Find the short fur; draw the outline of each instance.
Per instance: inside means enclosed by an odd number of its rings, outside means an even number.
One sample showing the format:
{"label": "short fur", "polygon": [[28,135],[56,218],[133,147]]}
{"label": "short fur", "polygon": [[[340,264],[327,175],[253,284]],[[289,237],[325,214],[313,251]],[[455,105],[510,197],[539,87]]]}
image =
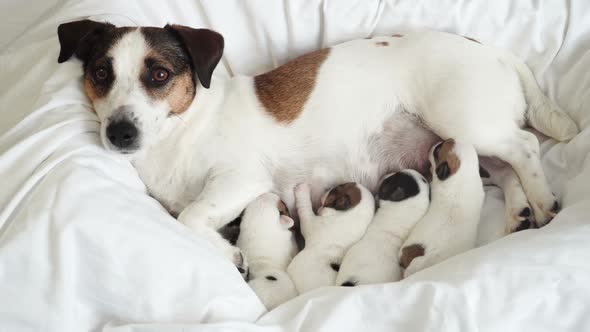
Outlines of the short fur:
{"label": "short fur", "polygon": [[[556,200],[548,185],[540,162],[538,142],[534,135],[520,129],[527,123],[554,139],[567,140],[578,132],[576,124],[541,92],[531,72],[522,61],[509,53],[447,33],[428,31],[408,32],[401,36],[354,40],[321,51],[322,56],[308,56],[276,70],[290,75],[267,75],[268,79],[237,76],[230,79],[216,79],[212,73],[223,52],[223,37],[214,31],[176,26],[162,28],[168,37],[155,47],[164,49],[178,43],[184,45],[179,53],[169,56],[189,59],[195,85],[195,93],[191,105],[147,93],[142,78],[146,71],[145,61],[154,47],[142,28],[120,28],[87,20],[60,25],[58,31],[61,47],[59,63],[75,56],[83,61],[87,85],[99,61],[106,61],[109,74],[108,89],[86,89],[101,123],[100,136],[106,149],[128,156],[152,194],[180,221],[211,242],[238,265],[243,264],[242,255],[215,231],[235,218],[258,195],[271,191],[278,192],[290,209],[294,206],[293,188],[297,183],[310,182],[314,206],[318,204],[321,193],[338,183],[357,182],[375,192],[382,175],[406,168],[425,170],[427,149],[438,139],[455,138],[472,144],[479,154],[504,160],[513,168],[522,184],[537,224],[543,226],[555,215]],[[113,121],[125,121],[125,125],[107,134],[107,129]],[[125,145],[114,146],[110,138],[125,137]],[[376,46],[376,42],[387,42],[388,46]],[[297,96],[293,105],[290,95]]]}
{"label": "short fur", "polygon": [[[405,268],[403,277],[408,277],[414,273],[474,247],[477,236],[477,230],[484,198],[483,184],[480,177],[478,158],[475,150],[471,144],[449,139],[434,146],[430,155],[430,159],[432,166],[431,203],[425,215],[416,225],[404,243],[399,253],[401,266]],[[446,167],[448,169],[443,172],[439,170]]]}
{"label": "short fur", "polygon": [[[300,184],[295,189],[296,203],[301,225],[301,230],[306,242],[306,246],[292,261],[287,270],[300,294],[319,287],[334,285],[342,258],[349,247],[359,240],[363,235],[374,214],[374,200],[372,194],[365,188],[357,184],[354,185],[362,195],[357,205],[351,206],[346,210],[338,210],[332,207],[322,205],[318,211],[318,215],[314,214],[311,206],[310,189],[306,184]],[[347,195],[351,190],[350,184],[345,184],[334,188],[326,193],[322,199],[323,204],[328,202],[327,198],[339,194],[334,199]]]}
{"label": "short fur", "polygon": [[413,170],[404,170],[398,173],[389,174],[382,180],[379,192],[379,207],[372,221],[362,239],[351,247],[346,253],[342,262],[336,281],[336,285],[359,285],[392,282],[400,280],[402,276],[402,272],[398,259],[398,253],[401,246],[414,226],[425,214],[429,205],[429,185],[421,174]]}
{"label": "short fur", "polygon": [[289,229],[293,226],[293,221],[288,215],[282,214],[279,209],[280,199],[276,194],[267,193],[262,195],[249,205],[244,212],[240,226],[240,234],[237,241],[237,245],[245,255],[249,263],[248,283],[256,293],[268,310],[270,310],[296,296],[297,292],[294,285],[286,271],[288,265],[297,252],[297,248],[293,234]]}

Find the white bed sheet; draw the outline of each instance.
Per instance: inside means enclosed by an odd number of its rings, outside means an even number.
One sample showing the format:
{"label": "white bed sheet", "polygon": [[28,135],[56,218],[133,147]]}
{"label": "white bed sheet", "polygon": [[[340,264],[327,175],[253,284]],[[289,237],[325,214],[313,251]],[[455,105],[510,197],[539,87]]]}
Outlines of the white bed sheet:
{"label": "white bed sheet", "polygon": [[[0,303],[0,331],[395,331],[499,331],[590,331],[590,158],[590,93],[590,2],[584,0],[558,1],[415,1],[411,0],[269,1],[61,1],[54,1],[31,14],[35,2],[10,2],[10,34],[2,40],[0,59]],[[163,25],[168,22],[212,28],[223,33],[226,40],[225,56],[215,75],[258,74],[303,53],[350,39],[426,27],[468,35],[485,43],[506,47],[525,58],[550,96],[571,113],[584,131],[567,144],[548,141],[542,145],[543,163],[554,191],[563,198],[564,209],[547,228],[520,232],[493,242],[502,230],[502,194],[495,188],[488,188],[480,230],[481,247],[447,261],[399,283],[351,288],[326,288],[298,297],[268,314],[234,268],[209,245],[171,218],[155,200],[149,197],[131,164],[101,149],[98,138],[98,122],[82,92],[79,61],[57,65],[57,24],[86,17],[108,20],[119,25]]]}

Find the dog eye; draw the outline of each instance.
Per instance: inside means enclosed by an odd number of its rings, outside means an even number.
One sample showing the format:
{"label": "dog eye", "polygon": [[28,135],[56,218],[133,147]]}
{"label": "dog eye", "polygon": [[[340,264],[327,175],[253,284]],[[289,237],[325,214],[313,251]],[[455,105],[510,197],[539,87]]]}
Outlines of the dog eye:
{"label": "dog eye", "polygon": [[152,71],[152,81],[159,83],[162,83],[168,80],[169,76],[169,72],[166,70],[162,68],[158,68]]}
{"label": "dog eye", "polygon": [[104,68],[99,68],[95,70],[94,75],[95,79],[99,81],[103,81],[107,79],[108,75],[108,73],[106,69]]}

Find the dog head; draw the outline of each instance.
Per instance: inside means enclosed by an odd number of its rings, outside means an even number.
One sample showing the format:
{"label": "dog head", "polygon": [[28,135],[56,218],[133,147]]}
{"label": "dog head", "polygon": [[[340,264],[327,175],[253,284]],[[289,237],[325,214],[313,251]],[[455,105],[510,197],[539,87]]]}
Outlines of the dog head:
{"label": "dog head", "polygon": [[241,219],[239,235],[237,241],[237,245],[245,254],[251,265],[256,264],[256,258],[260,256],[269,257],[273,258],[273,263],[286,266],[297,252],[297,247],[292,229],[294,222],[290,216],[285,204],[280,200],[279,196],[273,193],[267,193],[260,196],[248,205],[245,210]]}
{"label": "dog head", "polygon": [[332,188],[325,193],[321,199],[321,204],[318,210],[318,215],[322,216],[337,213],[346,212],[354,209],[358,206],[366,204],[374,204],[374,200],[372,194],[363,186],[357,183],[351,182],[339,185]]}
{"label": "dog head", "polygon": [[178,25],[167,25],[163,28],[149,27],[116,27],[112,24],[83,20],[62,24],[58,28],[58,35],[61,47],[58,62],[62,63],[74,56],[82,61],[84,88],[101,122],[101,138],[104,145],[108,150],[124,153],[134,153],[150,145],[165,126],[172,126],[175,116],[187,110],[197,95],[200,88],[209,88],[213,71],[220,60],[223,52],[224,42],[222,35],[208,29],[195,29]]}
{"label": "dog head", "polygon": [[429,159],[431,165],[432,181],[444,182],[454,178],[456,174],[469,171],[474,169],[478,172],[473,172],[479,179],[479,162],[476,151],[472,145],[452,139],[448,139],[434,145],[431,149]]}
{"label": "dog head", "polygon": [[424,195],[428,198],[429,188],[427,180],[418,171],[408,169],[395,173],[391,173],[384,176],[380,182],[378,194],[378,199],[381,201],[396,202],[400,202],[417,196]]}
{"label": "dog head", "polygon": [[415,225],[426,213],[430,204],[430,187],[426,179],[418,171],[407,169],[396,173],[389,174],[383,177],[380,183],[378,194],[378,198],[379,208],[377,212],[379,218],[375,218],[384,230],[390,229],[402,236],[400,232],[401,229],[412,229]]}

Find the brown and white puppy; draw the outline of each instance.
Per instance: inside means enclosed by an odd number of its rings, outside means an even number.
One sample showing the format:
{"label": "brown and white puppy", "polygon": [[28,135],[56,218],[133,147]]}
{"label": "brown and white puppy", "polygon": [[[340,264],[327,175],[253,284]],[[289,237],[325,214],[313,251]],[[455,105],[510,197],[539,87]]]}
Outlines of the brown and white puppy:
{"label": "brown and white puppy", "polygon": [[246,257],[249,263],[248,283],[261,300],[268,310],[270,310],[296,296],[297,292],[290,277],[285,270],[297,252],[297,247],[294,236],[290,229],[294,225],[294,221],[289,215],[285,205],[276,194],[265,193],[248,205],[241,219],[239,236],[236,243]]}
{"label": "brown and white puppy", "polygon": [[567,140],[578,132],[576,124],[543,94],[527,66],[512,54],[451,34],[432,31],[418,31],[351,41],[305,55],[269,72],[253,77],[238,76],[227,79],[214,78],[213,72],[223,53],[223,36],[211,30],[168,25],[163,28],[145,27],[116,27],[110,24],[85,20],[61,24],[57,30],[61,47],[58,61],[63,62],[74,56],[83,62],[85,90],[101,123],[100,136],[106,149],[126,156],[133,164],[152,195],[183,223],[216,246],[244,272],[245,262],[237,247],[229,245],[216,231],[238,216],[251,201],[265,192],[278,192],[290,209],[294,206],[293,187],[298,183],[310,183],[315,205],[324,191],[336,184],[353,181],[375,192],[380,178],[390,172],[408,168],[425,171],[429,148],[441,138],[456,138],[472,144],[480,154],[507,161],[520,179],[538,226],[544,225],[554,216],[558,207],[541,168],[538,142],[533,135],[521,129],[526,123],[556,139]]}
{"label": "brown and white puppy", "polygon": [[287,270],[300,294],[321,287],[334,285],[341,261],[348,248],[361,238],[373,217],[375,206],[373,195],[364,187],[355,183],[346,183],[333,188],[324,195],[317,215],[313,213],[309,187],[305,184],[298,185],[295,189],[296,204],[302,233],[305,240],[305,247],[293,260],[289,265]]}
{"label": "brown and white puppy", "polygon": [[472,145],[462,142],[449,139],[433,146],[430,156],[432,173],[431,192],[431,201],[427,212],[410,233],[400,251],[400,265],[405,269],[403,277],[407,277],[416,272],[438,263],[448,258],[473,248],[476,244],[477,230],[484,198],[483,184],[479,172],[478,157]]}

